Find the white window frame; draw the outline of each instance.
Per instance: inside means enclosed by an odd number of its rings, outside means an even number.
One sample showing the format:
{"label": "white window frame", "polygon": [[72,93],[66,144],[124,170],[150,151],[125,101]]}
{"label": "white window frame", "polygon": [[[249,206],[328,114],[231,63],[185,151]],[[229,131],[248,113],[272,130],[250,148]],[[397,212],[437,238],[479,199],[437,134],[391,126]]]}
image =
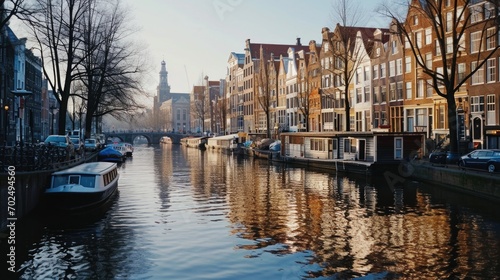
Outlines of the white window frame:
{"label": "white window frame", "polygon": [[432,30],[431,28],[427,28],[426,30],[425,28],[425,44],[428,45],[432,44]]}
{"label": "white window frame", "polygon": [[474,32],[470,33],[470,53],[476,53],[480,51],[481,43],[481,31],[477,31],[479,32]]}
{"label": "white window frame", "polygon": [[412,95],[412,82],[406,82],[406,98],[407,100],[411,100],[413,96]]}
{"label": "white window frame", "polygon": [[496,81],[496,59],[494,58],[490,58],[492,59],[488,59],[486,63],[486,82],[488,83],[492,83]]}
{"label": "white window frame", "polygon": [[403,137],[395,137],[394,140],[394,159],[399,160],[399,159],[403,159],[404,154],[403,145],[404,147]]}
{"label": "white window frame", "polygon": [[[484,69],[482,65],[480,68],[478,68],[476,72],[472,75],[471,80],[471,84],[474,85],[480,84],[484,84]],[[476,69],[478,63],[477,61],[473,61],[472,63],[471,61],[471,70],[472,72],[475,68]]]}
{"label": "white window frame", "polygon": [[410,73],[412,70],[411,64],[412,64],[411,56],[406,56],[405,59],[405,71],[406,73]]}
{"label": "white window frame", "polygon": [[486,96],[487,103],[486,106],[487,113],[486,111],[486,125],[496,125],[496,106],[495,101],[496,97],[495,94],[490,94]]}

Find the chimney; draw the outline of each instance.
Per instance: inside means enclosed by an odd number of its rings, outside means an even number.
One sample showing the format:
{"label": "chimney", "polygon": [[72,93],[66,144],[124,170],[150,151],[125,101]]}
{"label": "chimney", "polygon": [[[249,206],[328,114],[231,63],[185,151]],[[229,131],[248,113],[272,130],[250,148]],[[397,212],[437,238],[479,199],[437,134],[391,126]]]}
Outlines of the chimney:
{"label": "chimney", "polygon": [[296,46],[297,44],[297,46],[301,46],[300,38],[297,38]]}

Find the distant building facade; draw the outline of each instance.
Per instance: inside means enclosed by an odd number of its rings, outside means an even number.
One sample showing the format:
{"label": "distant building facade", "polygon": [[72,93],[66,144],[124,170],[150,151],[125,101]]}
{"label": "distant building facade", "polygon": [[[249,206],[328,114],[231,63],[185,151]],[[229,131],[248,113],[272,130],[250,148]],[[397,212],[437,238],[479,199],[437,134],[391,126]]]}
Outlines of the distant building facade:
{"label": "distant building facade", "polygon": [[172,93],[170,90],[171,88],[168,82],[168,72],[166,69],[166,61],[161,61],[161,69],[159,73],[159,84],[157,87],[157,94],[154,100],[153,110],[154,130],[181,132],[186,132],[191,131],[190,110],[190,95],[187,93]]}

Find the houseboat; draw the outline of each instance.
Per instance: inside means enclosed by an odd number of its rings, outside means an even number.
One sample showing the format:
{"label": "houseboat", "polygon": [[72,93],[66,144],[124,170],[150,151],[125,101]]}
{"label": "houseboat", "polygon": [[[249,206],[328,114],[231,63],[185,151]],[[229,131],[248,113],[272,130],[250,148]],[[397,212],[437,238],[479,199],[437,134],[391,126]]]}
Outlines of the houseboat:
{"label": "houseboat", "polygon": [[196,148],[201,150],[205,150],[206,148],[207,139],[210,137],[206,136],[203,136],[201,137],[188,137],[181,139],[181,144],[184,146],[191,148]]}
{"label": "houseboat", "polygon": [[238,134],[234,134],[218,136],[210,138],[207,139],[207,141],[206,145],[207,149],[215,149],[220,150],[224,152],[231,152],[237,149],[238,148],[238,144],[241,143],[242,139],[240,137],[240,133],[236,133]]}
{"label": "houseboat", "polygon": [[371,174],[379,171],[397,168],[406,160],[416,158],[420,158],[425,151],[425,133],[419,132],[403,132],[399,133],[383,131],[373,131],[369,132],[305,132],[283,133],[280,135],[281,139],[281,145],[280,160],[303,165],[334,170],[358,173]]}
{"label": "houseboat", "polygon": [[63,210],[79,210],[99,205],[109,199],[117,189],[119,176],[116,163],[102,162],[91,162],[82,164],[62,171],[54,172],[51,178],[51,185],[45,191],[45,198],[47,206]]}

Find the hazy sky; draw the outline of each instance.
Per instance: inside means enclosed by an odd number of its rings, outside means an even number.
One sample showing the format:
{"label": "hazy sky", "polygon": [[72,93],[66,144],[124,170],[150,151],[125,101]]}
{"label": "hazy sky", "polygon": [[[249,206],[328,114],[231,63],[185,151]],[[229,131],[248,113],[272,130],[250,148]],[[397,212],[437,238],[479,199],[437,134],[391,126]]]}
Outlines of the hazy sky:
{"label": "hazy sky", "polygon": [[[130,7],[130,18],[139,29],[133,40],[140,40],[147,46],[148,60],[152,62],[152,69],[145,86],[151,94],[155,94],[162,60],[166,60],[169,82],[172,92],[190,92],[193,85],[199,85],[206,74],[211,81],[225,78],[228,58],[231,52],[243,53],[246,39],[256,43],[294,44],[299,36],[303,45],[313,39],[320,43],[322,27],[334,27],[332,16],[333,11],[332,0],[164,0],[124,0],[123,3]],[[379,17],[374,10],[382,0],[359,0],[360,4],[369,11],[369,19],[359,25],[388,28],[388,19]]]}

